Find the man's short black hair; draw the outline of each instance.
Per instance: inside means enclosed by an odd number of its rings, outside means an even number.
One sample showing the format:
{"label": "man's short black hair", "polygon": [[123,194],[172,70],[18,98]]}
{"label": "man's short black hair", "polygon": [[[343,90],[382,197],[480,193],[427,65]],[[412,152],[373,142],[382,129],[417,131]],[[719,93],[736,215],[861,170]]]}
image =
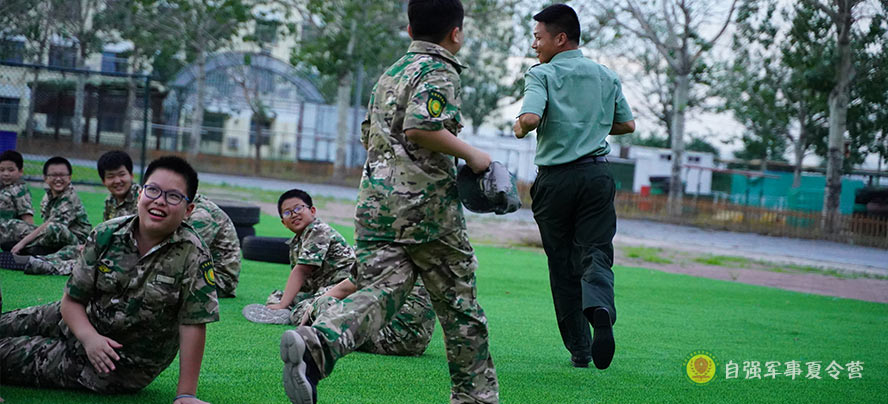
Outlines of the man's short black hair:
{"label": "man's short black hair", "polygon": [[540,12],[533,16],[533,19],[539,22],[544,23],[547,31],[554,36],[559,33],[564,32],[569,40],[579,45],[580,40],[580,24],[576,13],[571,7],[564,4],[555,4],[545,8]]}
{"label": "man's short black hair", "polygon": [[7,161],[11,161],[15,164],[20,172],[23,168],[23,158],[21,154],[16,151],[12,150],[5,150],[0,156],[0,162]]}
{"label": "man's short black hair", "polygon": [[300,198],[310,209],[313,205],[312,199],[309,194],[302,190],[293,188],[287,191],[280,196],[277,205],[279,215],[282,215],[282,203],[288,199],[295,198]]}
{"label": "man's short black hair", "polygon": [[152,161],[148,166],[143,177],[147,180],[156,169],[164,169],[172,171],[183,176],[186,183],[186,195],[190,201],[194,201],[198,186],[198,174],[190,164],[185,160],[176,156],[164,156]]}
{"label": "man's short black hair", "polygon": [[52,165],[65,165],[67,168],[69,176],[72,174],[72,167],[70,163],[66,158],[59,156],[54,156],[49,159],[44,163],[43,170],[43,175],[46,176],[48,172],[48,167]]}
{"label": "man's short black hair", "polygon": [[133,172],[133,162],[130,156],[125,151],[115,150],[104,153],[97,161],[97,169],[101,180],[104,180],[105,172],[115,170],[123,166],[131,176]]}
{"label": "man's short black hair", "polygon": [[422,40],[438,44],[442,42],[454,27],[463,27],[464,11],[461,0],[409,0],[407,8],[408,18],[414,40]]}

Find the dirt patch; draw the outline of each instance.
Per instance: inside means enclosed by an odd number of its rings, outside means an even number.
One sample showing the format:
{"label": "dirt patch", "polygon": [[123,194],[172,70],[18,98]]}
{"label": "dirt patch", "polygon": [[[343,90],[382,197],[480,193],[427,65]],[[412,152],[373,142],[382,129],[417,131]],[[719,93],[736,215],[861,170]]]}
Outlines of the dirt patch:
{"label": "dirt patch", "polygon": [[[785,257],[745,256],[742,251],[724,251],[694,246],[684,249],[662,248],[649,241],[617,236],[615,240],[615,261],[618,265],[647,268],[667,272],[748,284],[772,287],[806,293],[884,303],[888,303],[888,280],[854,272],[854,268],[823,268],[802,260],[787,261]],[[541,241],[536,223],[500,219],[490,216],[471,216],[466,219],[469,233],[474,243],[508,247],[519,247],[541,249]],[[336,200],[319,200],[316,204],[321,218],[328,222],[353,226],[354,204]],[[255,202],[266,214],[277,215],[276,203]]]}

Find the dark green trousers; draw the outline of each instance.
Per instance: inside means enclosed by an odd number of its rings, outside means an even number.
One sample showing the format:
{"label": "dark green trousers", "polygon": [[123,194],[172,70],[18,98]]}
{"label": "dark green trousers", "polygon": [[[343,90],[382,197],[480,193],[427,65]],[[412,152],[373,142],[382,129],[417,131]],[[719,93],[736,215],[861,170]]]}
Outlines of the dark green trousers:
{"label": "dark green trousers", "polygon": [[614,208],[615,185],[607,162],[593,162],[548,167],[542,166],[531,189],[532,209],[541,234],[543,246],[548,258],[550,282],[557,322],[565,346],[576,358],[589,358],[591,354],[591,336],[589,319],[583,314],[584,310],[602,306],[609,310],[612,321],[616,322],[616,312],[614,304],[613,240],[616,230],[616,216]]}

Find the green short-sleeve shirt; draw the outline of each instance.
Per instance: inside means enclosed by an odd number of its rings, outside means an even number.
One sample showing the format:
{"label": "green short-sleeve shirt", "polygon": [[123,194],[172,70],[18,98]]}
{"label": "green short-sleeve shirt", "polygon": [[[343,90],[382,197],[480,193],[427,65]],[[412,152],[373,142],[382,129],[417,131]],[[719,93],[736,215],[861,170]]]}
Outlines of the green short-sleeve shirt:
{"label": "green short-sleeve shirt", "polygon": [[32,205],[32,199],[28,185],[23,180],[19,180],[11,184],[5,185],[0,185],[0,219],[19,219],[25,215],[34,215],[34,211]]}
{"label": "green short-sleeve shirt", "polygon": [[580,50],[569,50],[557,54],[547,63],[534,66],[526,72],[524,99],[519,115],[532,112],[542,118],[537,131],[537,148],[535,162],[538,166],[548,166],[568,163],[587,155],[607,155],[611,149],[606,140],[614,122],[627,122],[633,119],[632,112],[623,94],[620,80],[613,71],[584,57]]}
{"label": "green short-sleeve shirt", "polygon": [[75,190],[73,186],[69,185],[62,193],[52,198],[52,192],[47,188],[46,192],[41,202],[41,216],[45,222],[53,222],[65,226],[77,237],[80,242],[84,242],[92,229],[85,208]]}
{"label": "green short-sleeve shirt", "polygon": [[355,262],[355,252],[340,233],[316,217],[303,231],[301,235],[295,236],[289,241],[291,267],[300,264],[316,267],[305,281],[300,291],[313,294],[321,288],[333,285],[349,277],[350,271]]}
{"label": "green short-sleeve shirt", "polygon": [[118,217],[137,214],[138,210],[137,206],[138,202],[138,197],[141,187],[137,184],[132,184],[130,189],[123,201],[119,201],[112,195],[108,195],[105,200],[105,205],[103,215],[103,220],[109,220]]}

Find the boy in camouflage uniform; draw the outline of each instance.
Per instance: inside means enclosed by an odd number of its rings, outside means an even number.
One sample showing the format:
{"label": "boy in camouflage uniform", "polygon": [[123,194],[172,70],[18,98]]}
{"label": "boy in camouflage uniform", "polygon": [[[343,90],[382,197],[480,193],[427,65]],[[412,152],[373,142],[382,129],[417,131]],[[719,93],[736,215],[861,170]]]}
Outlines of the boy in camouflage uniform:
{"label": "boy in camouflage uniform", "polygon": [[234,224],[226,213],[217,205],[201,194],[197,194],[194,200],[195,208],[186,220],[197,232],[211,252],[217,280],[216,285],[219,297],[224,298],[235,297],[241,268],[240,259],[240,245]]}
{"label": "boy in camouflage uniform", "polygon": [[74,252],[85,240],[91,229],[85,209],[71,184],[71,165],[65,158],[56,156],[51,158],[44,164],[43,171],[47,190],[41,202],[41,215],[45,221],[42,225],[36,226],[19,219],[7,219],[0,222],[0,239],[4,243],[17,242],[11,249],[12,254],[32,253],[40,251],[54,252],[64,248]]}
{"label": "boy in camouflage uniform", "polygon": [[316,403],[316,382],[332,373],[336,361],[354,350],[387,324],[402,305],[418,277],[422,277],[443,330],[451,379],[451,403],[498,403],[498,382],[489,350],[486,316],[477,301],[474,272],[478,265],[468,240],[462,208],[458,200],[454,156],[464,159],[474,172],[483,172],[491,164],[489,155],[464,143],[455,136],[461,126],[459,72],[463,67],[454,56],[462,44],[463,9],[459,0],[412,0],[408,2],[409,33],[414,40],[406,54],[382,75],[373,90],[366,119],[362,125],[362,141],[368,153],[356,207],[357,275],[355,281],[358,291],[342,302],[342,309],[322,312],[310,328],[304,326],[285,332],[281,341],[285,391],[293,403]]}
{"label": "boy in camouflage uniform", "polygon": [[147,181],[138,203],[138,215],[123,217],[102,223],[89,235],[60,302],[13,311],[0,316],[0,377],[5,383],[43,387],[85,389],[103,393],[133,392],[144,388],[173,361],[179,350],[180,366],[179,381],[174,404],[204,404],[195,396],[204,347],[206,323],[218,321],[219,316],[211,256],[195,231],[182,221],[194,206],[190,202],[197,190],[197,174],[186,161],[175,157],[163,157],[151,163],[146,172]]}
{"label": "boy in camouflage uniform", "polygon": [[7,220],[12,219],[16,219],[28,224],[33,225],[33,211],[31,194],[28,186],[21,178],[23,174],[23,158],[20,153],[12,150],[8,150],[0,154],[0,228],[4,229],[8,228]]}

